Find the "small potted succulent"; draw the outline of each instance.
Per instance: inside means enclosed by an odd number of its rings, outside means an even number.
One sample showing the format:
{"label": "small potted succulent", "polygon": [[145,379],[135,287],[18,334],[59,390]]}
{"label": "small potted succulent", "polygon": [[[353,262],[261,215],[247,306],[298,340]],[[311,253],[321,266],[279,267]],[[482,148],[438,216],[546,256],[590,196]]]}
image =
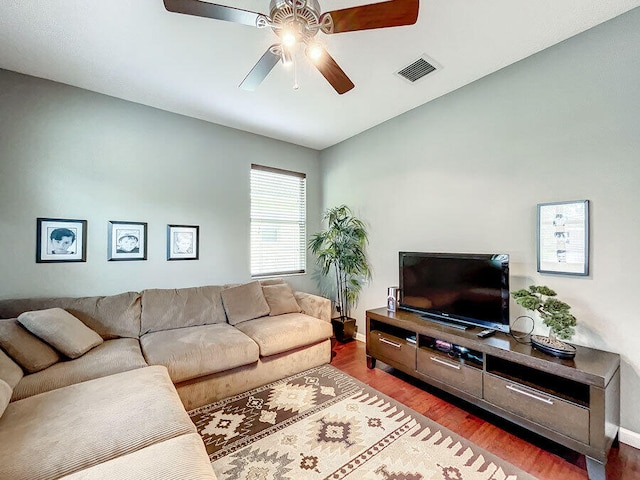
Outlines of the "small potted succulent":
{"label": "small potted succulent", "polygon": [[573,358],[575,354],[575,347],[557,339],[569,340],[575,332],[574,328],[577,323],[576,318],[570,312],[570,306],[556,298],[558,293],[546,286],[531,286],[527,289],[521,289],[512,293],[515,302],[530,311],[538,312],[544,324],[551,329],[548,337],[533,335],[531,339],[533,346],[547,353],[564,358]]}

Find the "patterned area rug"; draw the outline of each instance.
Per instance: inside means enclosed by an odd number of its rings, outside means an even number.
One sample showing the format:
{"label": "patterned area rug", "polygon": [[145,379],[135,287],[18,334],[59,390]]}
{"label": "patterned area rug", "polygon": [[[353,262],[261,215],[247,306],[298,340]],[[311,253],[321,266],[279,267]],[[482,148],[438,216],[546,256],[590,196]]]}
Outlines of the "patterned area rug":
{"label": "patterned area rug", "polygon": [[324,365],[230,398],[188,412],[204,441],[218,480],[278,480],[350,479],[365,480],[533,480],[531,476],[432,421],[329,365]]}

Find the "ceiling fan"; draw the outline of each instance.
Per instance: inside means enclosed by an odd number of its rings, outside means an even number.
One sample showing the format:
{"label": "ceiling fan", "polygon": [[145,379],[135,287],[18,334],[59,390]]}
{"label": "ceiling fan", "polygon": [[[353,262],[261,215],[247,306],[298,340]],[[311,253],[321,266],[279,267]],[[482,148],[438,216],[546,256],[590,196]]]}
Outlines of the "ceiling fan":
{"label": "ceiling fan", "polygon": [[326,34],[409,25],[415,24],[418,16],[419,0],[391,0],[322,13],[317,0],[270,0],[269,15],[196,0],[163,0],[167,11],[221,20],[263,28],[271,28],[281,41],[269,47],[239,86],[246,90],[255,90],[280,60],[285,65],[293,64],[296,45],[304,45],[305,54],[338,94],[343,94],[352,89],[354,84],[336,62],[315,38],[319,30]]}

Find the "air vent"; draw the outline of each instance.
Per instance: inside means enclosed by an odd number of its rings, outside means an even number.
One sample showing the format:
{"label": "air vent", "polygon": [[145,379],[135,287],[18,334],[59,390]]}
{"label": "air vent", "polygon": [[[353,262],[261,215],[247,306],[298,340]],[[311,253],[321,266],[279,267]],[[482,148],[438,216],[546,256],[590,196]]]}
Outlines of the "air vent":
{"label": "air vent", "polygon": [[412,83],[413,83],[438,69],[431,60],[427,61],[423,56],[409,65],[397,72],[396,74]]}

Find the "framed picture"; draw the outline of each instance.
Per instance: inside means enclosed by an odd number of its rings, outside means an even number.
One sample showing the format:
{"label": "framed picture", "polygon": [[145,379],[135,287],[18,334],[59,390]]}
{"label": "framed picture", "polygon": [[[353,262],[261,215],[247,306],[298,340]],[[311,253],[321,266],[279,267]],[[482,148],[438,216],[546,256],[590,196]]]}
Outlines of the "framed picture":
{"label": "framed picture", "polygon": [[167,260],[197,260],[199,257],[199,226],[167,225]]}
{"label": "framed picture", "polygon": [[108,221],[108,250],[107,255],[108,261],[116,261],[147,260],[147,223],[137,222]]}
{"label": "framed picture", "polygon": [[81,220],[59,219],[43,218],[37,218],[36,247],[36,263],[43,263],[66,262],[86,262],[86,244],[87,220]]}
{"label": "framed picture", "polygon": [[544,273],[585,276],[589,275],[589,201],[585,200],[537,204],[537,272]]}

